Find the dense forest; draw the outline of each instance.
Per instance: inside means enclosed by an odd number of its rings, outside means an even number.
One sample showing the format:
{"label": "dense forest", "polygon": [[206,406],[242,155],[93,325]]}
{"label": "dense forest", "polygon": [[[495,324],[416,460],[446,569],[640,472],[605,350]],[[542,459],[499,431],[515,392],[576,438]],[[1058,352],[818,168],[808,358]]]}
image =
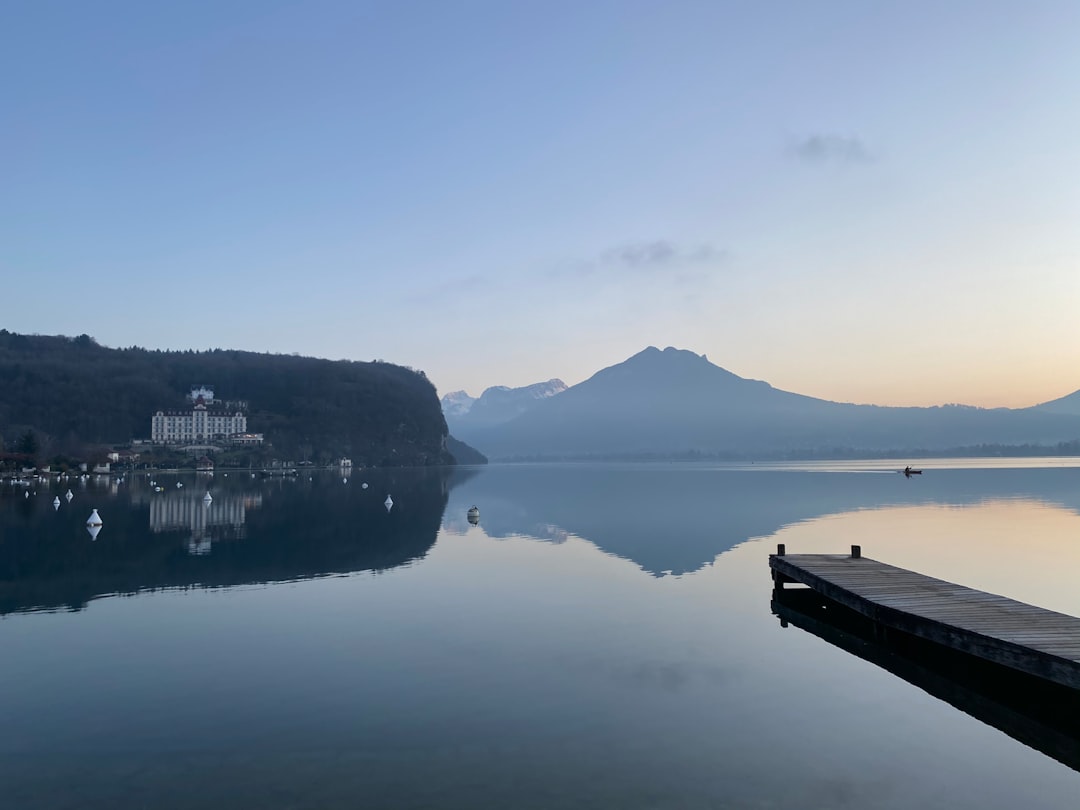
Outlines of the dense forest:
{"label": "dense forest", "polygon": [[216,349],[209,351],[164,351],[139,348],[114,349],[101,346],[86,334],[76,337],[24,335],[0,330],[0,451],[31,452],[40,459],[85,454],[94,446],[121,445],[140,438],[149,439],[151,415],[157,410],[191,407],[185,398],[194,385],[212,386],[218,399],[247,402],[248,431],[263,433],[273,457],[324,464],[343,455],[364,466],[397,466],[454,463],[446,448],[447,428],[434,387],[422,372],[384,362],[331,361],[313,358]]}

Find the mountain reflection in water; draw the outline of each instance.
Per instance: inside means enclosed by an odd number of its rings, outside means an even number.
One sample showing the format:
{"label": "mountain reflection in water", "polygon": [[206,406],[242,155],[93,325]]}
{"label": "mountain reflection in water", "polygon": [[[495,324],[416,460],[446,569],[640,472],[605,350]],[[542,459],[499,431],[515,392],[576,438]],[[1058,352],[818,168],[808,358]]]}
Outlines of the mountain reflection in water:
{"label": "mountain reflection in water", "polygon": [[[359,481],[344,483],[337,476],[322,474],[296,479],[262,481],[239,475],[206,479],[157,474],[164,491],[152,492],[147,478],[134,478],[119,487],[110,482],[80,490],[73,500],[54,511],[51,500],[66,486],[42,484],[31,498],[5,491],[6,508],[0,508],[0,614],[31,610],[80,609],[98,595],[190,586],[217,587],[300,579],[367,570],[386,570],[424,557],[434,543],[446,504],[450,478],[446,469],[365,471],[369,489],[362,490]],[[95,542],[87,536],[84,526],[91,507],[98,509],[105,524]],[[388,513],[382,502],[388,492],[393,492],[395,507]],[[214,496],[209,504],[203,502],[207,490]],[[177,479],[188,483],[177,489]]]}
{"label": "mountain reflection in water", "polygon": [[723,553],[750,539],[770,536],[785,526],[829,515],[891,506],[936,504],[971,505],[998,499],[1013,500],[1023,498],[1054,503],[1080,513],[1080,469],[1070,470],[996,468],[959,471],[927,469],[927,474],[913,480],[886,469],[825,471],[813,474],[798,469],[723,468],[707,465],[657,463],[629,465],[564,464],[482,467],[468,485],[450,493],[446,529],[460,534],[468,530],[465,514],[472,502],[480,505],[482,530],[493,539],[523,536],[560,543],[571,534],[585,539],[609,554],[633,561],[649,574],[681,574],[698,570]]}

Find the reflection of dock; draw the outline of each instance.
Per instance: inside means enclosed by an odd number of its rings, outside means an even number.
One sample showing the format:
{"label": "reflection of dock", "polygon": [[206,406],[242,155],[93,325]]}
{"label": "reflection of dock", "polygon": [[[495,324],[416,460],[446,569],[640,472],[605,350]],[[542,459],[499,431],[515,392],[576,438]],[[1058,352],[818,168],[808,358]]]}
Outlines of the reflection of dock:
{"label": "reflection of dock", "polygon": [[782,545],[776,555],[770,555],[770,564],[777,589],[789,581],[805,584],[820,594],[872,620],[880,633],[899,631],[1073,689],[1080,689],[1080,619],[926,576],[862,557],[858,546],[852,546],[852,555],[786,555]]}
{"label": "reflection of dock", "polygon": [[866,617],[808,589],[774,590],[772,609],[784,626],[793,625],[888,671],[987,724],[1080,772],[1080,692],[900,632],[882,634],[881,627]]}

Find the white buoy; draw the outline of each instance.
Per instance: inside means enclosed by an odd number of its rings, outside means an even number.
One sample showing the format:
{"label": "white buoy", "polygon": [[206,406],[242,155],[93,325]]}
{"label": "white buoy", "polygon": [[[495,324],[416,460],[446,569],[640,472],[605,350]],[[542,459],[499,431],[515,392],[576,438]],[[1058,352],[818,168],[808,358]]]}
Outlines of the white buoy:
{"label": "white buoy", "polygon": [[65,499],[69,502],[73,499],[73,494],[69,488],[65,496]]}
{"label": "white buoy", "polygon": [[342,483],[345,484],[349,483],[348,482],[348,479],[343,477],[342,479]]}
{"label": "white buoy", "polygon": [[361,486],[362,489],[367,489],[368,487],[368,485],[365,481]]}
{"label": "white buoy", "polygon": [[87,521],[87,526],[95,526],[99,527],[103,525],[102,520],[98,513],[97,509],[95,508],[90,516]]}
{"label": "white buoy", "polygon": [[60,500],[58,496],[54,498],[53,504],[54,508],[58,508],[60,505]]}
{"label": "white buoy", "polygon": [[100,524],[96,525],[87,525],[87,531],[90,536],[92,541],[96,539],[102,528]]}
{"label": "white buoy", "polygon": [[204,504],[209,505],[213,499],[208,490],[203,499]]}
{"label": "white buoy", "polygon": [[390,495],[388,494],[384,502],[384,505],[388,512],[390,511],[394,503]]}
{"label": "white buoy", "polygon": [[29,491],[25,491],[27,492],[24,492],[24,498],[29,498],[30,496],[30,495]]}
{"label": "white buoy", "polygon": [[180,481],[176,482],[176,488],[182,488],[183,485]]}

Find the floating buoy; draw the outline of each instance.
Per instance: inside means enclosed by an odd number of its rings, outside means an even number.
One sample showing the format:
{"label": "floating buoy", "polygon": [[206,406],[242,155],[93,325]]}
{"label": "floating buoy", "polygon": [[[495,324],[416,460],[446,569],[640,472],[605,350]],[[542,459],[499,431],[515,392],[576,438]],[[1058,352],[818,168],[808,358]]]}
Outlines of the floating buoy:
{"label": "floating buoy", "polygon": [[368,485],[365,481],[363,484],[362,482],[361,488],[366,490],[368,487]]}
{"label": "floating buoy", "polygon": [[54,498],[53,504],[54,508],[58,508],[60,505],[60,500],[58,496]]}
{"label": "floating buoy", "polygon": [[65,496],[65,499],[69,502],[73,499],[73,494],[69,488]]}
{"label": "floating buoy", "polygon": [[203,499],[204,504],[209,505],[213,499],[208,490]]}
{"label": "floating buoy", "polygon": [[29,498],[30,496],[30,495],[29,491],[25,491],[24,494],[24,498]]}
{"label": "floating buoy", "polygon": [[176,482],[176,488],[182,488],[183,485],[180,481]]}
{"label": "floating buoy", "polygon": [[474,525],[478,524],[479,520],[479,511],[478,507],[474,505],[467,512],[467,521]]}
{"label": "floating buoy", "polygon": [[342,479],[342,483],[345,484],[347,484],[348,480],[347,478],[343,477]]}
{"label": "floating buoy", "polygon": [[388,494],[384,502],[384,505],[389,513],[394,503],[390,495]]}
{"label": "floating buoy", "polygon": [[103,525],[102,520],[98,513],[97,509],[95,508],[90,516],[87,521],[87,526],[95,526],[99,527]]}
{"label": "floating buoy", "polygon": [[95,525],[87,525],[87,531],[91,538],[91,540],[96,540],[96,539],[102,528],[100,524]]}

